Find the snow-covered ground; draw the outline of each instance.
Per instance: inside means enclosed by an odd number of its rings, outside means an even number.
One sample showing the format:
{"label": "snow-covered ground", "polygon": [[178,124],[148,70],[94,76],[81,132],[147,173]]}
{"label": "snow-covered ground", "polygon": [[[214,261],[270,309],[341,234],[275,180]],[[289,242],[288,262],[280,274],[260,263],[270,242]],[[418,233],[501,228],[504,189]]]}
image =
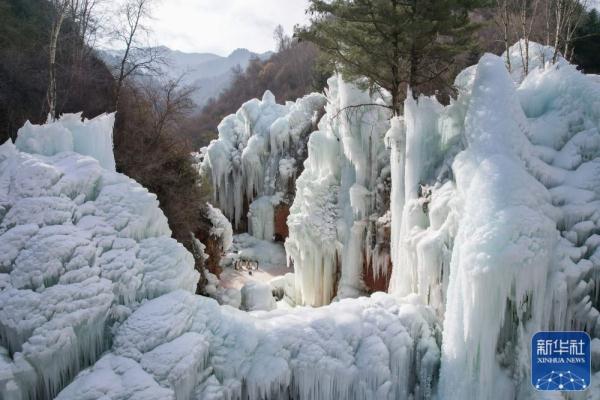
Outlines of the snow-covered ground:
{"label": "snow-covered ground", "polygon": [[[221,264],[223,271],[220,276],[220,282],[224,287],[241,289],[244,284],[248,282],[255,281],[267,283],[275,278],[289,273],[293,273],[293,268],[288,268],[286,258],[285,251],[281,243],[265,240],[258,239],[246,233],[233,236],[233,243],[228,252],[221,260]],[[249,270],[245,268],[237,271],[234,266],[236,260],[249,260],[257,262],[257,270]]]}

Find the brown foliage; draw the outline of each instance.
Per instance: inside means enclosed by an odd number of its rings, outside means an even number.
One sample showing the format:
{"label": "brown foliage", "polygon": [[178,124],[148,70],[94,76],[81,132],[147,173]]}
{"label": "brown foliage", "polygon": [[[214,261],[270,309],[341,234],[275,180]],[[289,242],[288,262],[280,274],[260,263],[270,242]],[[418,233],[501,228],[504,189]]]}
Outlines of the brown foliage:
{"label": "brown foliage", "polygon": [[[205,212],[205,205],[209,195],[210,188],[205,184],[201,184],[199,175],[194,167],[191,155],[192,148],[191,143],[176,134],[182,121],[193,105],[189,99],[189,90],[180,88],[177,82],[168,82],[164,84],[149,83],[136,86],[124,86],[118,111],[115,129],[115,154],[118,170],[132,178],[157,195],[161,208],[167,217],[174,238],[183,244],[190,252],[194,250],[191,233],[204,242],[211,226]],[[196,258],[196,267],[203,274],[203,259]],[[218,260],[219,254],[210,255]]]}

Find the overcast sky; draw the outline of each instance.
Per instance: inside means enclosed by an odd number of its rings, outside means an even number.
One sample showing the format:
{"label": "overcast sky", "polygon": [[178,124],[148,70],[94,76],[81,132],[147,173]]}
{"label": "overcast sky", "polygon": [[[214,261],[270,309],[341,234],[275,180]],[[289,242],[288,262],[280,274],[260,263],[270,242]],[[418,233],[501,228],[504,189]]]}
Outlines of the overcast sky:
{"label": "overcast sky", "polygon": [[221,55],[227,55],[237,48],[246,48],[257,53],[274,49],[273,31],[278,24],[282,25],[287,33],[291,33],[295,24],[307,22],[306,9],[309,0],[161,0],[153,11],[155,19],[150,24],[154,31],[156,44],[165,45],[173,49],[189,52],[209,52]]}

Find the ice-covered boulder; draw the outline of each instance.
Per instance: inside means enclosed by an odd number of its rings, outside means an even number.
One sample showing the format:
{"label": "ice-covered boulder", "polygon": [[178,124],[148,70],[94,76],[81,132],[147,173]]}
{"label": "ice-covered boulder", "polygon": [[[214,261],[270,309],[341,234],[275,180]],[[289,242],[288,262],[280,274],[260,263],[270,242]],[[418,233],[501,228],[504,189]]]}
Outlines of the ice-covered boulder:
{"label": "ice-covered boulder", "polygon": [[83,372],[58,396],[57,400],[84,400],[96,398],[101,394],[108,399],[130,398],[223,399],[284,399],[288,398],[324,400],[335,399],[430,399],[439,364],[438,327],[432,313],[412,298],[400,301],[390,295],[379,293],[371,298],[349,299],[319,309],[303,308],[249,314],[226,306],[219,306],[214,300],[177,291],[145,303],[116,329],[113,349],[89,369]]}
{"label": "ice-covered boulder", "polygon": [[243,310],[250,311],[255,311],[259,310],[268,311],[272,310],[276,308],[275,298],[273,297],[271,284],[255,281],[249,281],[241,288],[241,305]]}
{"label": "ice-covered boulder", "polygon": [[[204,152],[203,171],[211,176],[214,190],[214,203],[230,220],[237,230],[244,224],[248,209],[255,199],[263,199],[253,208],[262,210],[260,216],[269,220],[257,220],[259,214],[255,213],[251,223],[250,231],[256,231],[260,239],[266,238],[264,234],[273,230],[273,206],[282,201],[292,202],[290,198],[294,190],[294,182],[302,162],[306,157],[306,140],[327,100],[322,94],[312,93],[294,102],[288,102],[284,105],[276,103],[273,94],[267,90],[261,99],[253,99],[243,104],[236,114],[229,115],[218,125],[219,137],[210,144]],[[270,202],[265,199],[275,196]],[[269,206],[270,211],[263,206]]]}
{"label": "ice-covered boulder", "polygon": [[377,220],[386,213],[388,205],[389,153],[385,147],[383,139],[388,128],[391,112],[386,106],[386,100],[378,93],[372,95],[352,84],[346,82],[338,75],[328,80],[326,113],[319,123],[319,130],[311,134],[308,144],[308,157],[304,163],[304,170],[296,182],[296,194],[288,220],[290,234],[285,244],[288,256],[295,269],[297,294],[296,303],[316,306],[328,304],[337,292],[337,297],[355,297],[367,292],[362,276],[368,268],[375,269],[374,275],[386,274],[389,263],[389,254],[379,250],[377,239]]}
{"label": "ice-covered boulder", "polygon": [[404,117],[394,120],[387,137],[392,147],[392,254],[394,266],[391,291],[399,295],[418,294],[444,321],[439,397],[446,399],[493,399],[501,392],[505,398],[535,398],[534,390],[529,381],[530,338],[538,330],[585,330],[594,338],[600,337],[600,324],[598,278],[600,274],[600,191],[600,83],[563,61],[555,65],[536,63],[534,52],[529,75],[518,79],[508,73],[503,58],[486,54],[475,67],[467,69],[457,77],[458,98],[445,108],[428,96],[406,100]]}
{"label": "ice-covered boulder", "polygon": [[113,127],[115,119],[115,114],[104,114],[89,120],[84,118],[79,114],[64,114],[58,120],[39,125],[35,125],[28,122],[18,131],[16,146],[21,151],[49,156],[62,152],[70,151],[95,158],[104,169],[115,171],[115,161],[113,151]]}
{"label": "ice-covered boulder", "polygon": [[[105,143],[112,135],[112,115],[80,123],[68,115],[58,122],[40,126],[27,125],[20,131],[17,148],[9,141],[0,146],[0,372],[0,399],[51,398],[81,370],[93,363],[112,341],[112,329],[128,317],[141,302],[178,289],[194,292],[198,278],[192,255],[171,237],[170,229],[156,197],[134,181],[100,164],[111,159],[93,151],[111,150],[112,144]],[[106,147],[85,146],[81,143],[104,143]],[[72,150],[97,156],[100,161]]]}

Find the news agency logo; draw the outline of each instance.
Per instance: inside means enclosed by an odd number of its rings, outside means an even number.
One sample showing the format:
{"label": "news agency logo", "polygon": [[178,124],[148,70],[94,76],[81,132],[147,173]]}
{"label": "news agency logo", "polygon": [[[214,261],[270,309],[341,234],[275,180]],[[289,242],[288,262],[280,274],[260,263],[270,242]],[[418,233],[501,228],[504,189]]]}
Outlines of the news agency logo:
{"label": "news agency logo", "polygon": [[538,332],[532,337],[531,348],[531,382],[535,389],[542,391],[584,391],[590,386],[591,371],[590,350],[590,338],[587,333],[576,331],[566,331],[564,332]]}

